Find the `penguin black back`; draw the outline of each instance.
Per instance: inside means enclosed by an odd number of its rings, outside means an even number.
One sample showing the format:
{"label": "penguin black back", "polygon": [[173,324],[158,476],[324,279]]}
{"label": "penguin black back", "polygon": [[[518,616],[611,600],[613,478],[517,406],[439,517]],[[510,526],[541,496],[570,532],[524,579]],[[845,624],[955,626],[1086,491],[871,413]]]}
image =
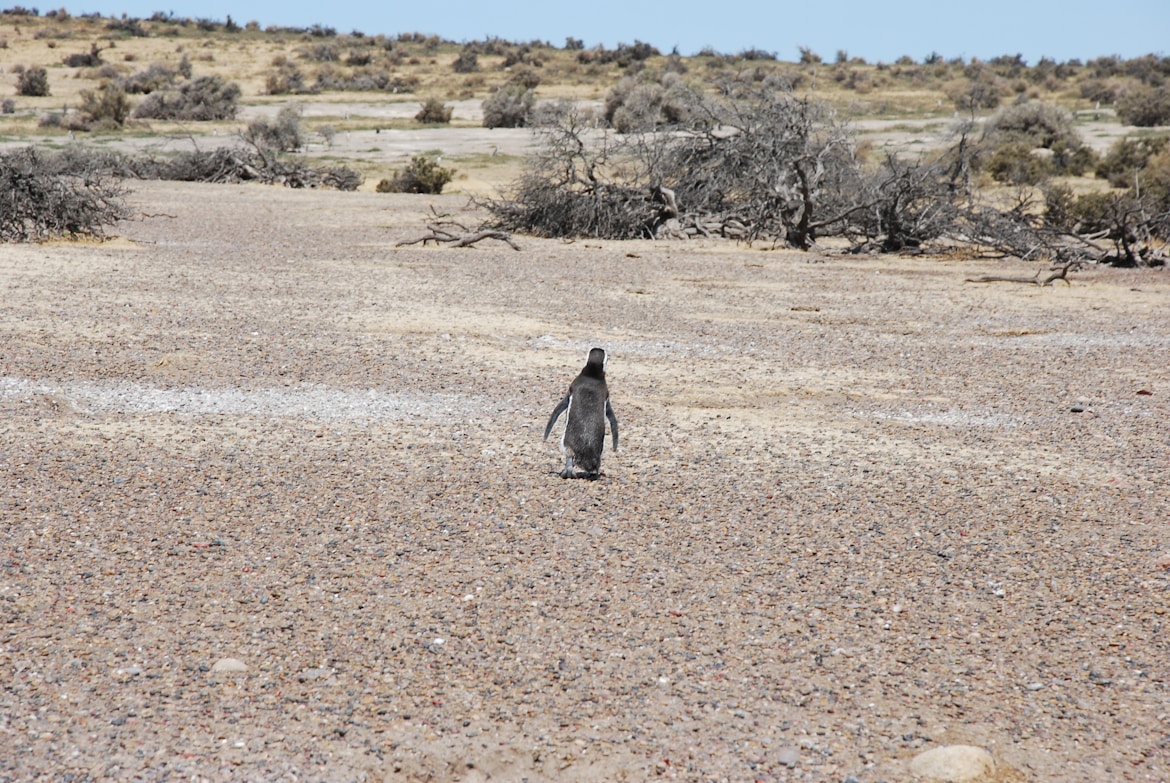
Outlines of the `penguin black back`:
{"label": "penguin black back", "polygon": [[569,386],[568,392],[551,414],[544,435],[546,441],[559,415],[567,411],[565,427],[561,443],[566,467],[559,473],[563,478],[580,477],[595,479],[599,477],[601,457],[604,446],[605,422],[609,420],[614,450],[618,449],[618,424],[610,403],[605,374],[607,355],[603,348],[591,348],[585,366]]}

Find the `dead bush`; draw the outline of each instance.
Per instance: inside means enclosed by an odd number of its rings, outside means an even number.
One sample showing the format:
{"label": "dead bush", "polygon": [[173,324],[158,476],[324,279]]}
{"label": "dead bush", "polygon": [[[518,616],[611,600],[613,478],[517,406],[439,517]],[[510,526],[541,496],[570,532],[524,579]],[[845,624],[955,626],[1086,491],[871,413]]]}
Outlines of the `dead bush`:
{"label": "dead bush", "polygon": [[62,173],[53,169],[46,158],[32,146],[21,150],[0,153],[0,241],[8,242],[45,240],[56,237],[103,236],[106,228],[128,217],[130,213],[124,202],[125,190],[121,186],[107,182],[100,174],[89,172],[83,175]]}
{"label": "dead bush", "polygon": [[69,55],[64,58],[63,63],[66,67],[92,68],[100,66],[103,62],[100,55],[101,51],[95,42],[88,53],[77,53]]}
{"label": "dead bush", "polygon": [[500,228],[545,236],[652,237],[673,221],[689,219],[698,230],[715,223],[721,232],[747,239],[773,237],[807,249],[821,229],[839,221],[846,181],[855,175],[837,169],[854,166],[850,136],[823,104],[764,89],[750,95],[719,101],[696,99],[695,119],[686,133],[627,133],[615,139],[605,134],[590,144],[580,114],[571,111],[542,131],[544,145],[506,199],[490,204]]}

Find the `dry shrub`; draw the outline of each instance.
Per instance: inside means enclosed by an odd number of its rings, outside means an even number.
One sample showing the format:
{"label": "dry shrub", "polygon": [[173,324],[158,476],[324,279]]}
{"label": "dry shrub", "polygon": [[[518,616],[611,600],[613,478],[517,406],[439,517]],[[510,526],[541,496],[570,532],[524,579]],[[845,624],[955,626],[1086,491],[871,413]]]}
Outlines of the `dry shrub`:
{"label": "dry shrub", "polygon": [[1163,84],[1157,87],[1140,87],[1129,90],[1118,98],[1116,108],[1119,119],[1125,124],[1140,127],[1152,127],[1170,124],[1170,84]]}
{"label": "dry shrub", "polygon": [[123,126],[131,111],[131,104],[123,87],[115,82],[104,82],[96,91],[84,90],[80,92],[81,103],[79,111],[88,129],[104,129]]}
{"label": "dry shrub", "polygon": [[1109,181],[1110,185],[1116,188],[1132,187],[1149,163],[1152,158],[1170,147],[1170,137],[1152,137],[1124,138],[1114,143],[1096,167],[1096,175]]}
{"label": "dry shrub", "polygon": [[275,121],[271,122],[262,118],[256,120],[249,124],[243,137],[258,150],[264,153],[273,152],[287,152],[294,151],[304,146],[306,141],[301,125],[302,107],[295,103],[285,105],[279,110]]}
{"label": "dry shrub", "polygon": [[122,85],[125,91],[130,94],[148,94],[173,87],[178,75],[177,70],[163,64],[153,63],[151,65],[126,77],[122,81]]}
{"label": "dry shrub", "polygon": [[21,70],[18,74],[17,83],[17,91],[19,95],[27,97],[44,97],[50,95],[50,88],[46,69],[38,65]]}
{"label": "dry shrub", "polygon": [[306,84],[304,73],[292,63],[285,61],[267,74],[265,84],[265,92],[270,95],[305,94],[311,93],[315,90]]}
{"label": "dry shrub", "polygon": [[422,105],[419,112],[415,116],[416,121],[427,124],[446,124],[450,122],[453,111],[452,107],[444,104],[441,100],[433,97],[427,99]]}
{"label": "dry shrub", "polygon": [[483,127],[490,128],[503,127],[508,128],[529,126],[529,118],[535,104],[535,95],[532,90],[518,85],[505,85],[483,101]]}
{"label": "dry shrub", "polygon": [[189,121],[207,121],[233,119],[238,111],[238,100],[242,90],[233,82],[225,82],[221,77],[213,75],[192,79],[180,85],[178,89],[153,92],[142,101],[133,112],[134,118]]}
{"label": "dry shrub", "polygon": [[477,52],[470,46],[465,46],[461,51],[453,64],[454,72],[463,74],[475,72],[479,69],[478,58]]}
{"label": "dry shrub", "polygon": [[105,228],[127,218],[130,213],[124,202],[125,190],[121,186],[109,183],[99,174],[90,171],[80,174],[65,173],[53,167],[52,160],[31,147],[0,154],[0,204],[0,242],[37,241],[63,236],[103,236]]}
{"label": "dry shrub", "polygon": [[983,143],[986,168],[997,181],[1013,184],[1038,184],[1051,175],[1067,175],[1078,176],[1094,165],[1096,159],[1092,150],[1085,145],[1075,128],[1072,115],[1064,109],[1040,101],[1024,101],[1000,110],[986,122]]}

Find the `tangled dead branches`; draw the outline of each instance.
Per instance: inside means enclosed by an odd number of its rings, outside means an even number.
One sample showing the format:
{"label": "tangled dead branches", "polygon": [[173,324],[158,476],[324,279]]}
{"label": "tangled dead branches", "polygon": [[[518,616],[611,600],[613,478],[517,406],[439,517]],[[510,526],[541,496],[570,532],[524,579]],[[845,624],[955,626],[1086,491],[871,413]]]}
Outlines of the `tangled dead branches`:
{"label": "tangled dead branches", "polygon": [[522,249],[509,233],[495,229],[483,228],[473,231],[454,221],[441,219],[442,216],[436,215],[440,219],[427,224],[428,233],[416,239],[397,242],[397,247],[413,245],[421,243],[424,247],[429,243],[457,248],[474,246],[478,242],[488,239],[504,242],[517,251]]}
{"label": "tangled dead branches", "polygon": [[556,113],[540,131],[544,143],[506,197],[484,204],[492,214],[491,228],[548,237],[657,238],[723,237],[746,241],[767,240],[809,250],[825,235],[846,238],[852,252],[916,252],[961,244],[1020,259],[1149,265],[1164,263],[1162,246],[1170,235],[1170,186],[1162,188],[1167,195],[1133,194],[1096,203],[1069,203],[1063,220],[1051,197],[1039,204],[1036,187],[1021,188],[1013,205],[991,200],[972,185],[980,151],[971,122],[958,125],[953,143],[940,153],[908,159],[892,154],[869,164],[860,157],[851,127],[837,120],[828,107],[783,90],[763,89],[716,98],[692,95],[685,125],[619,135],[596,129],[572,110]]}
{"label": "tangled dead branches", "polygon": [[129,179],[148,179],[213,183],[230,183],[253,182],[282,185],[292,188],[329,188],[347,191],[356,190],[362,180],[360,173],[345,167],[311,167],[298,158],[284,157],[271,152],[240,146],[229,146],[208,150],[195,150],[180,153],[172,157],[161,157],[150,155],[127,156],[77,147],[72,147],[50,156],[41,156],[39,165],[56,174],[76,176],[102,176]]}
{"label": "tangled dead branches", "polygon": [[44,240],[56,237],[103,236],[105,228],[127,218],[130,213],[123,200],[126,190],[99,173],[63,173],[45,165],[44,156],[31,146],[25,149],[0,154],[0,241],[11,242]]}

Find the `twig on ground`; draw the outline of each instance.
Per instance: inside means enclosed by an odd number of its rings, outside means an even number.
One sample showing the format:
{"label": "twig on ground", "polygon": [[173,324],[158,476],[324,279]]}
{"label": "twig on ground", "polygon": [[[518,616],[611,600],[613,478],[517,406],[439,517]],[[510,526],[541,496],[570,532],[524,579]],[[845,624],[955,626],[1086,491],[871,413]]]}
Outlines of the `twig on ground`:
{"label": "twig on ground", "polygon": [[485,229],[474,232],[457,233],[439,224],[429,224],[427,228],[429,233],[416,239],[397,242],[398,247],[422,243],[425,247],[429,241],[451,247],[469,247],[485,239],[493,239],[504,242],[517,251],[521,250],[520,246],[507,232],[491,229]]}

